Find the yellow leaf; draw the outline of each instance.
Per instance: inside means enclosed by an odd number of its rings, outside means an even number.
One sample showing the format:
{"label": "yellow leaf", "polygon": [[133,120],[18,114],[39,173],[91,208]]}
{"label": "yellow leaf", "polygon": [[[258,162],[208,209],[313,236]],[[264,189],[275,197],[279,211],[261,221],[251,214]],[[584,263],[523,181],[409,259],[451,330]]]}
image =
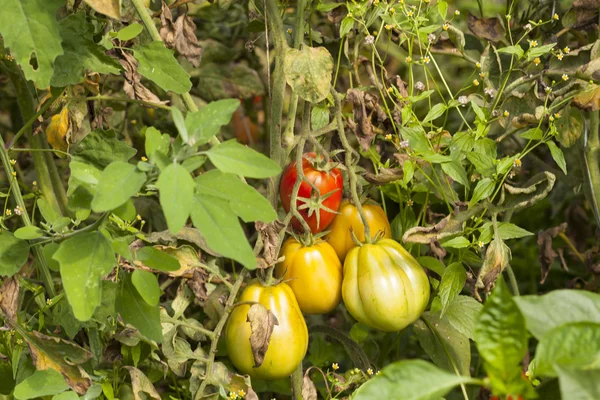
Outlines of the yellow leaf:
{"label": "yellow leaf", "polygon": [[600,85],[593,85],[590,90],[585,91],[574,98],[574,104],[580,108],[586,110],[600,110]]}
{"label": "yellow leaf", "polygon": [[67,135],[69,128],[69,118],[68,107],[64,107],[60,113],[53,116],[52,117],[51,121],[46,130],[47,139],[51,146],[56,150],[65,152],[68,150]]}

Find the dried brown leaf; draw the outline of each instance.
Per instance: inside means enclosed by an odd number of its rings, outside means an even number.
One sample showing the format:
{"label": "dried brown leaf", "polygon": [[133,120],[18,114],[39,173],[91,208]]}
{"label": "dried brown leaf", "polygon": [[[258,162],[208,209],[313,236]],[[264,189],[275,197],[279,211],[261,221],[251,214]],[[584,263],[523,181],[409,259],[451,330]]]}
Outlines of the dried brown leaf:
{"label": "dried brown leaf", "polygon": [[208,277],[208,275],[204,270],[200,269],[194,269],[193,275],[192,279],[188,280],[187,284],[194,294],[196,298],[202,302],[205,302],[208,298],[208,293],[206,285],[206,281]]}
{"label": "dried brown leaf", "polygon": [[259,266],[267,267],[275,264],[279,257],[278,250],[280,247],[281,238],[280,233],[285,226],[281,221],[277,220],[270,223],[259,222],[255,222],[255,227],[263,243],[262,255],[266,264],[262,263]]}
{"label": "dried brown leaf", "polygon": [[271,335],[275,325],[279,325],[277,318],[270,310],[266,309],[263,305],[256,303],[251,306],[247,315],[247,320],[250,324],[251,328],[250,342],[255,363],[254,367],[257,368],[261,366],[264,360],[265,355],[268,349]]}
{"label": "dried brown leaf", "polygon": [[4,316],[8,319],[15,321],[17,319],[18,303],[20,288],[19,282],[15,276],[5,279],[3,283],[0,287],[0,310]]}
{"label": "dried brown leaf", "polygon": [[497,237],[491,241],[491,242],[487,249],[484,261],[479,273],[475,287],[476,290],[482,289],[487,292],[490,291],[497,278],[509,264],[511,256],[510,248],[498,237]]}
{"label": "dried brown leaf", "polygon": [[543,284],[548,276],[550,268],[553,262],[559,255],[553,247],[553,239],[560,233],[564,233],[567,228],[567,223],[563,223],[560,225],[543,231],[538,234],[537,242],[540,249],[539,257],[541,270],[541,278],[540,283]]}
{"label": "dried brown leaf", "polygon": [[161,24],[159,31],[160,36],[163,41],[167,47],[172,48],[174,47],[176,34],[175,31],[175,26],[172,15],[171,11],[167,4],[163,1],[162,3],[160,16]]}
{"label": "dried brown leaf", "polygon": [[184,14],[179,16],[175,23],[175,49],[197,68],[199,66],[203,51],[202,47],[198,44],[198,39],[196,35],[196,26],[192,19],[186,14]]}
{"label": "dried brown leaf", "polygon": [[318,396],[316,388],[314,384],[310,378],[307,374],[305,374],[303,379],[302,390],[302,399],[305,400],[317,400]]}
{"label": "dried brown leaf", "polygon": [[120,55],[120,62],[124,68],[123,75],[125,79],[123,90],[127,95],[130,98],[157,104],[167,104],[167,101],[162,101],[153,93],[141,83],[141,76],[137,71],[138,67],[138,63],[134,56],[123,51]]}
{"label": "dried brown leaf", "polygon": [[600,85],[591,85],[589,90],[581,93],[574,98],[573,102],[577,107],[582,109],[591,111],[600,110]]}
{"label": "dried brown leaf", "polygon": [[469,209],[464,210],[464,205],[460,204],[456,204],[454,212],[446,217],[434,225],[422,227],[420,226],[414,227],[406,231],[403,236],[403,241],[413,243],[430,244],[434,242],[453,235],[463,230],[463,223],[483,209],[483,205],[479,204]]}
{"label": "dried brown leaf", "polygon": [[353,105],[353,120],[354,124],[350,125],[353,129],[356,136],[361,146],[365,151],[368,150],[375,136],[375,133],[367,110],[365,92],[357,89],[349,89],[346,96],[347,101]]}
{"label": "dried brown leaf", "polygon": [[468,18],[468,27],[471,32],[477,37],[489,40],[493,42],[497,42],[503,39],[505,35],[504,29],[499,19],[497,18],[478,18],[473,15],[469,13]]}
{"label": "dried brown leaf", "polygon": [[403,176],[403,172],[402,168],[390,168],[392,169],[384,168],[380,168],[378,174],[367,172],[363,177],[370,183],[376,185],[384,185],[398,180],[402,180]]}

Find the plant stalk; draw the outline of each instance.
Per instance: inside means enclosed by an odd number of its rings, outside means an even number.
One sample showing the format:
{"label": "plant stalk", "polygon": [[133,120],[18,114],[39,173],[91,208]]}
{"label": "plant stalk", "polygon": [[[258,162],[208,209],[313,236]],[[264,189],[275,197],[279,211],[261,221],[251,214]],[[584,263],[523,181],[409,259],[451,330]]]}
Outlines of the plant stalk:
{"label": "plant stalk", "polygon": [[303,380],[304,376],[303,375],[303,371],[302,360],[296,369],[292,374],[291,377],[292,399],[297,400],[303,400],[302,392]]}
{"label": "plant stalk", "polygon": [[586,128],[580,140],[582,153],[582,158],[583,168],[585,176],[586,186],[585,194],[592,206],[596,220],[597,226],[600,226],[600,111],[591,111],[586,113],[585,124]]}

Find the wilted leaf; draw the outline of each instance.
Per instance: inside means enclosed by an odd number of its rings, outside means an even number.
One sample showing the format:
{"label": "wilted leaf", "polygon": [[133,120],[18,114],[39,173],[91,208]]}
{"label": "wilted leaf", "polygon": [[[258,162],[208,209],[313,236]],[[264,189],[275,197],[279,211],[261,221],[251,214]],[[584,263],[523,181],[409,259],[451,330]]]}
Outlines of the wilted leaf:
{"label": "wilted leaf", "polygon": [[392,169],[384,168],[380,168],[377,174],[368,172],[363,177],[370,183],[376,185],[383,185],[399,180],[403,180],[404,173],[402,168],[390,168]]}
{"label": "wilted leaf", "polygon": [[478,204],[468,209],[460,211],[460,207],[456,207],[454,212],[443,219],[435,225],[424,227],[419,226],[411,228],[405,232],[402,238],[403,242],[430,244],[434,242],[453,235],[462,231],[462,224],[474,215],[479,213],[483,208],[483,204]]}
{"label": "wilted leaf", "polygon": [[252,305],[248,311],[247,320],[250,324],[251,328],[250,342],[254,359],[254,367],[260,367],[262,364],[269,345],[271,335],[275,325],[279,325],[277,318],[270,310],[266,309],[263,305],[257,303]]}
{"label": "wilted leaf", "polygon": [[504,29],[498,18],[478,18],[473,15],[469,13],[468,18],[468,27],[470,31],[478,37],[489,40],[493,42],[497,42],[503,39],[505,34]]}
{"label": "wilted leaf", "polygon": [[151,91],[141,83],[141,76],[138,72],[138,61],[130,54],[126,52],[122,52],[119,60],[124,68],[123,75],[125,79],[123,90],[129,98],[136,99],[158,104],[164,104],[169,103],[166,101],[162,101]]}
{"label": "wilted leaf", "polygon": [[274,265],[277,261],[279,257],[278,250],[280,248],[281,236],[280,237],[281,230],[285,228],[285,226],[280,220],[276,220],[270,223],[266,223],[259,221],[255,222],[255,227],[263,243],[262,255],[268,265]]}
{"label": "wilted leaf", "polygon": [[157,400],[162,400],[159,394],[156,390],[152,383],[146,376],[143,372],[136,368],[131,366],[125,366],[124,368],[128,370],[130,374],[134,396],[135,400],[145,400],[148,396]]}
{"label": "wilted leaf", "polygon": [[208,293],[206,285],[206,281],[209,275],[202,269],[199,268],[194,270],[192,279],[188,280],[187,283],[188,286],[192,291],[197,299],[201,302],[205,302],[208,298]]}
{"label": "wilted leaf", "polygon": [[115,19],[121,19],[121,0],[84,0],[91,8],[100,13],[108,16]]}
{"label": "wilted leaf", "polygon": [[302,392],[302,399],[305,400],[317,400],[318,396],[316,388],[314,384],[310,378],[308,374],[305,374],[303,380],[302,389],[301,394]]}
{"label": "wilted leaf", "polygon": [[191,18],[185,13],[179,16],[173,23],[171,11],[164,1],[162,5],[160,35],[168,48],[174,48],[197,68],[199,66],[202,54],[202,48],[199,44],[196,34],[196,26]]}
{"label": "wilted leaf", "polygon": [[475,287],[477,290],[482,289],[488,292],[490,290],[497,278],[509,264],[511,256],[510,248],[497,236],[490,244],[487,249],[484,261],[479,273]]}
{"label": "wilted leaf", "polygon": [[18,281],[16,277],[12,277],[4,280],[4,281],[0,287],[0,310],[3,315],[8,319],[13,320],[17,320],[18,302],[19,298],[20,286]]}
{"label": "wilted leaf", "polygon": [[197,87],[201,97],[208,101],[223,99],[234,98],[247,99],[256,96],[265,94],[265,89],[262,80],[255,70],[244,64],[240,63],[234,64],[233,63],[225,64],[216,62],[204,64],[197,70],[198,82]]}
{"label": "wilted leaf", "polygon": [[546,171],[536,175],[530,179],[521,187],[516,187],[509,184],[505,183],[501,192],[501,198],[496,208],[498,212],[510,210],[515,211],[522,208],[528,207],[536,203],[545,198],[552,189],[557,178],[551,173]]}
{"label": "wilted leaf", "polygon": [[600,110],[600,85],[590,85],[589,89],[579,94],[573,99],[573,103],[578,107],[585,110]]}
{"label": "wilted leaf", "polygon": [[145,240],[154,244],[160,243],[169,245],[176,244],[179,239],[196,245],[203,251],[208,254],[217,257],[221,256],[217,253],[213,252],[207,245],[204,237],[198,229],[190,227],[183,227],[177,234],[173,234],[167,230],[158,232],[154,232],[146,236]]}
{"label": "wilted leaf", "polygon": [[539,247],[539,258],[541,266],[541,277],[540,284],[544,283],[547,277],[552,264],[555,259],[559,255],[553,247],[552,243],[553,239],[560,233],[564,233],[567,228],[567,223],[563,223],[560,225],[543,231],[538,234],[537,243]]}
{"label": "wilted leaf", "polygon": [[302,50],[292,49],[288,49],[285,55],[285,74],[287,83],[291,86],[292,90],[298,94],[303,99],[312,103],[317,103],[325,99],[330,92],[333,68],[333,60],[328,50],[323,47],[316,48],[305,46]]}
{"label": "wilted leaf", "polygon": [[353,122],[350,126],[354,131],[362,147],[365,151],[369,149],[371,143],[375,136],[369,114],[367,111],[366,102],[366,93],[358,89],[349,89],[346,95],[346,100],[353,105]]}
{"label": "wilted leaf", "polygon": [[51,121],[46,129],[46,134],[49,144],[55,149],[64,152],[68,151],[68,141],[67,134],[69,131],[69,111],[67,107],[63,107],[60,113],[52,116]]}
{"label": "wilted leaf", "polygon": [[578,68],[577,72],[577,76],[581,79],[598,81],[600,78],[600,58],[594,59]]}

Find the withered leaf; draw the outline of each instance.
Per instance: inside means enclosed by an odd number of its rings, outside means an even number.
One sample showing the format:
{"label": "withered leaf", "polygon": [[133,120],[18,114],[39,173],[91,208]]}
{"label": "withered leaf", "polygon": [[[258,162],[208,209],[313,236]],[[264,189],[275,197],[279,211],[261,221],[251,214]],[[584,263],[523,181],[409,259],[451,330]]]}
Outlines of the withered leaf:
{"label": "withered leaf", "polygon": [[346,95],[346,100],[353,105],[353,120],[354,124],[348,124],[353,130],[361,146],[365,151],[368,150],[375,136],[375,134],[367,109],[365,99],[365,92],[357,89],[349,89]]}
{"label": "withered leaf", "polygon": [[280,246],[281,239],[280,235],[285,226],[280,220],[276,220],[270,223],[265,223],[259,221],[255,222],[255,227],[262,241],[263,245],[262,254],[267,267],[275,264],[278,259],[278,250]]}
{"label": "withered leaf", "polygon": [[574,98],[573,103],[578,107],[585,110],[592,110],[590,111],[600,110],[600,85],[591,85],[589,90],[587,90],[579,94]]}
{"label": "withered leaf", "polygon": [[591,80],[596,80],[594,81],[600,80],[600,58],[598,59],[594,59],[578,68],[577,74],[580,79]]}
{"label": "withered leaf", "polygon": [[390,168],[392,169],[384,168],[380,168],[378,174],[367,172],[363,177],[370,183],[376,185],[384,185],[398,180],[402,180],[404,174],[402,168]]}
{"label": "withered leaf", "polygon": [[[136,368],[131,366],[123,367],[129,371],[132,383],[132,387],[134,395],[135,400],[142,400],[147,398],[148,396],[157,400],[162,400],[159,394],[155,388],[152,383],[146,376],[143,372]],[[144,393],[141,396],[140,392]]]}
{"label": "withered leaf", "polygon": [[261,366],[264,361],[264,358],[269,346],[271,335],[275,325],[279,325],[277,318],[270,310],[266,309],[263,305],[256,303],[251,306],[247,315],[247,320],[250,324],[251,328],[250,342],[255,363],[254,367],[257,368]]}
{"label": "withered leaf", "polygon": [[13,277],[5,279],[3,283],[0,287],[0,310],[5,317],[6,318],[15,321],[17,318],[18,306],[18,302],[20,290],[20,286],[17,279],[14,275]]}
{"label": "withered leaf", "polygon": [[404,233],[402,240],[406,242],[426,244],[430,244],[434,242],[453,235],[462,231],[462,227],[463,223],[476,214],[480,212],[484,207],[482,203],[480,203],[469,209],[461,211],[461,206],[457,205],[453,213],[444,218],[434,225],[423,227],[419,226],[411,228]]}
{"label": "withered leaf", "polygon": [[84,0],[88,5],[97,12],[108,16],[115,19],[120,19],[121,15],[120,0]]}
{"label": "withered leaf", "polygon": [[525,183],[522,187],[518,187],[505,183],[501,192],[501,198],[496,208],[497,212],[512,210],[514,211],[523,208],[528,207],[536,203],[545,198],[552,189],[556,179],[555,175],[549,172],[545,171],[534,176]]}
{"label": "withered leaf", "polygon": [[302,399],[305,400],[317,400],[318,396],[316,388],[314,384],[308,375],[309,374],[305,374],[303,379],[302,390]]}
{"label": "withered leaf", "polygon": [[158,243],[167,244],[175,244],[177,240],[182,240],[194,244],[206,253],[216,257],[220,257],[220,254],[212,251],[207,245],[204,237],[198,229],[190,227],[183,227],[177,234],[173,234],[167,230],[158,232],[154,232],[146,236],[146,241],[154,244]]}
{"label": "withered leaf", "polygon": [[197,68],[199,66],[202,54],[202,48],[199,44],[196,34],[196,26],[192,19],[186,13],[179,16],[174,23],[171,11],[167,5],[163,2],[161,12],[161,26],[159,32],[161,37],[168,48],[174,48]]}
{"label": "withered leaf", "polygon": [[187,284],[194,294],[196,298],[202,302],[205,302],[208,298],[208,292],[206,286],[206,279],[208,278],[208,274],[203,270],[198,268],[194,270],[192,279],[188,280]]}
{"label": "withered leaf", "polygon": [[567,223],[563,223],[560,225],[543,231],[538,234],[537,243],[539,247],[539,255],[541,274],[540,284],[544,283],[549,273],[550,268],[553,262],[559,255],[553,247],[552,243],[553,239],[560,233],[564,233],[567,228]]}
{"label": "withered leaf", "polygon": [[479,272],[475,286],[476,290],[482,289],[488,292],[490,291],[497,278],[504,270],[509,263],[510,262],[511,254],[509,247],[498,237],[494,238],[488,247],[483,264]]}
{"label": "withered leaf", "polygon": [[477,37],[489,40],[493,42],[497,42],[504,38],[505,34],[503,26],[498,18],[478,18],[473,15],[469,12],[468,19],[468,27],[471,32]]}
{"label": "withered leaf", "polygon": [[161,38],[167,47],[172,48],[174,47],[175,39],[175,28],[173,20],[171,11],[167,4],[163,0],[162,2],[161,11],[160,15],[161,25],[159,32]]}
{"label": "withered leaf", "polygon": [[125,52],[121,52],[120,57],[120,62],[124,68],[123,75],[125,79],[123,90],[129,98],[141,100],[157,104],[164,104],[169,103],[166,101],[162,101],[153,93],[141,83],[141,75],[137,72],[138,68],[138,63],[134,56]]}

